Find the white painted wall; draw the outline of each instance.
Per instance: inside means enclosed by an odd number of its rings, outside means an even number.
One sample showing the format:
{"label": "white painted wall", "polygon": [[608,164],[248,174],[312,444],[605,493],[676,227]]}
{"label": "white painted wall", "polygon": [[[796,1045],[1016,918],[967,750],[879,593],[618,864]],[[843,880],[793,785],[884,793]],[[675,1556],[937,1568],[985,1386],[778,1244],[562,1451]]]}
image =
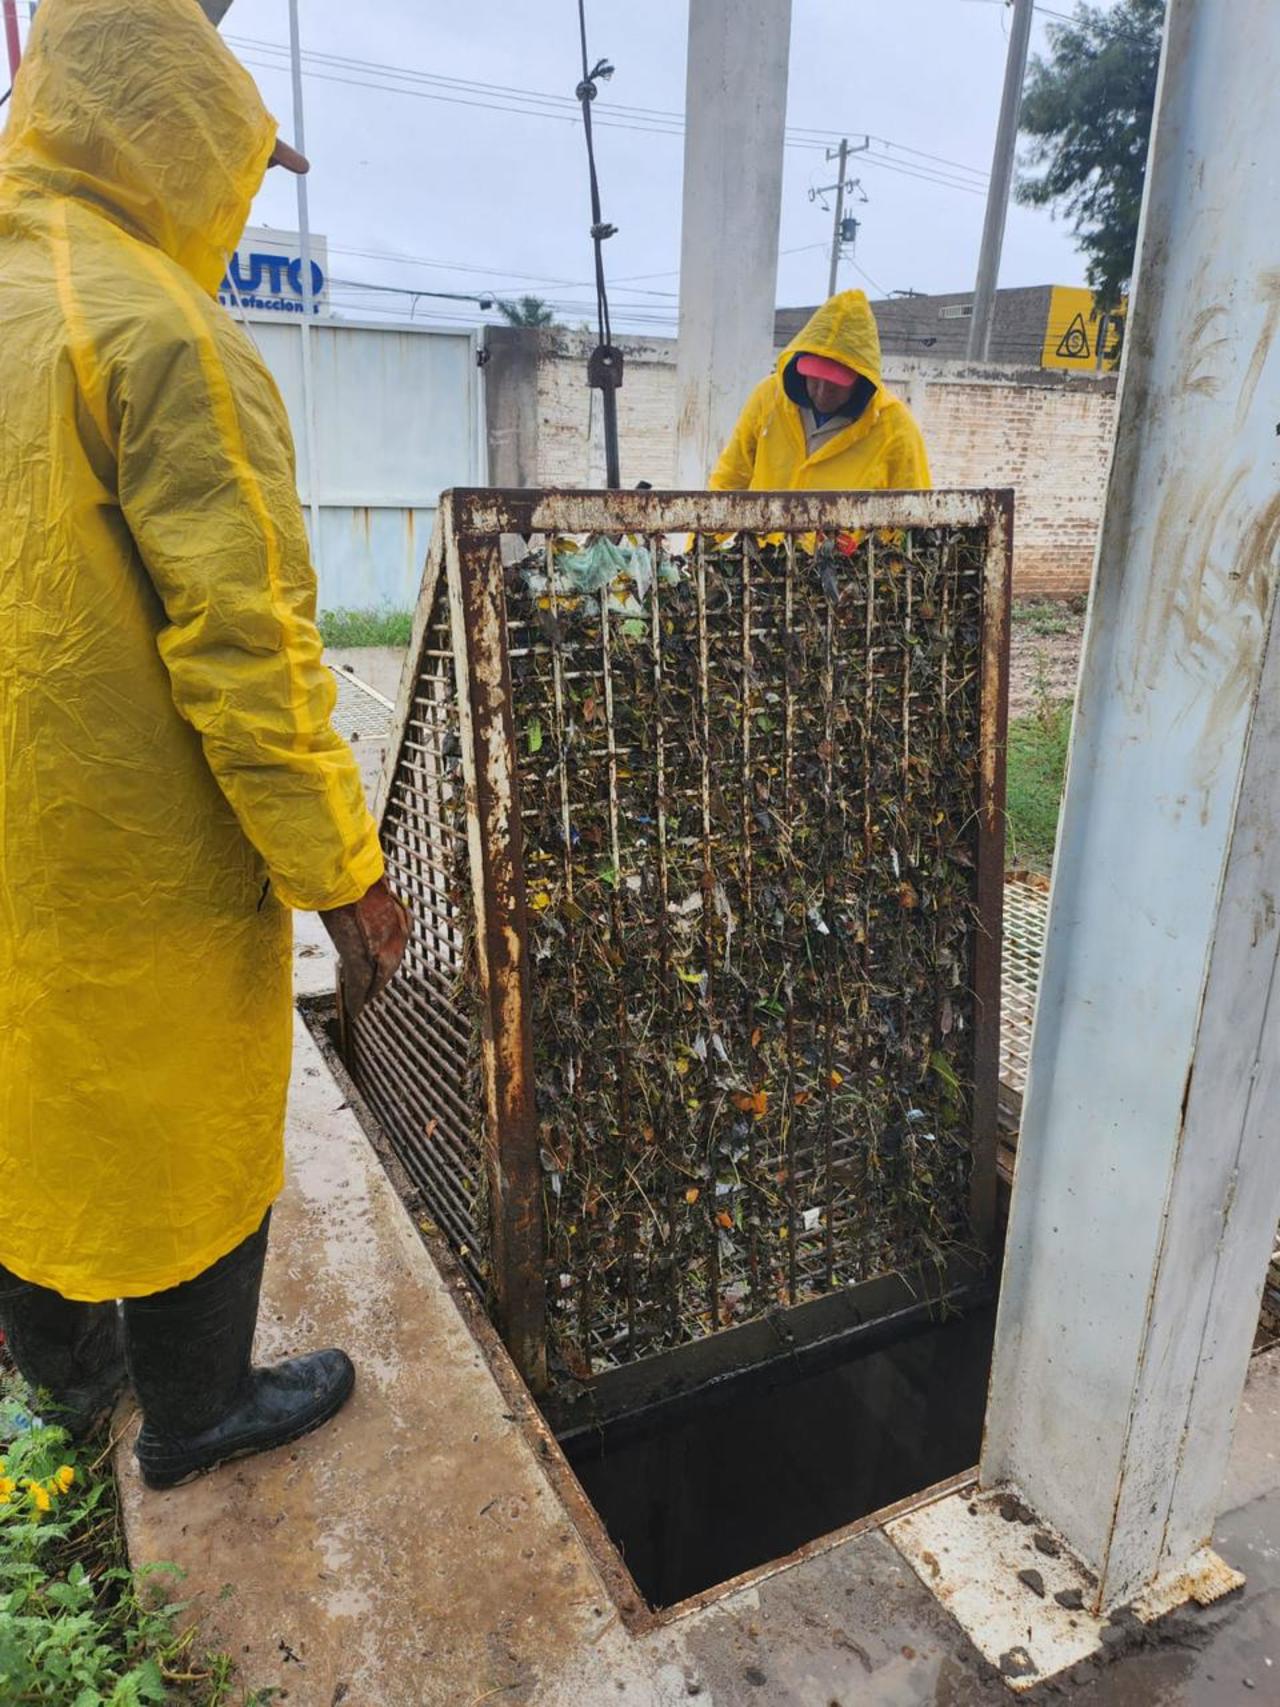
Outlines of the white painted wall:
{"label": "white painted wall", "polygon": [[[413,608],[441,490],[484,482],[480,381],[473,333],[316,320],[311,325],[316,498],[319,508],[319,538],[312,541],[318,572],[321,608]],[[299,491],[305,509],[311,504],[313,481],[304,429],[300,326],[284,316],[249,320],[245,325],[280,388],[294,431]]]}

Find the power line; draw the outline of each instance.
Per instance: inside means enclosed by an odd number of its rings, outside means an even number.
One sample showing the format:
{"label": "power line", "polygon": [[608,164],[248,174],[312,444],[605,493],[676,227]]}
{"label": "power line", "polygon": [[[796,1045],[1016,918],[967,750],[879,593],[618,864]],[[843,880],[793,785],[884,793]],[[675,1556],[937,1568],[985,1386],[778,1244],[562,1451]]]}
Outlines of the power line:
{"label": "power line", "polygon": [[[307,74],[324,80],[476,108],[576,123],[575,103],[564,97],[521,87],[487,83],[406,69],[375,61],[309,51],[303,56]],[[964,188],[979,194],[987,176],[980,169],[878,135],[867,135],[868,143],[913,157],[903,161],[891,161],[876,153],[867,155],[868,163],[950,188]],[[595,126],[677,137],[683,134],[683,115],[672,111],[612,104],[607,113],[592,115]],[[840,132],[809,127],[788,127],[786,146],[824,151]],[[249,37],[227,36],[228,42],[242,49],[273,54],[284,52],[280,44]],[[282,70],[282,63],[245,60],[257,69]]]}
{"label": "power line", "polygon": [[[572,123],[578,117],[574,98],[521,86],[503,85],[437,73],[431,73],[378,61],[308,50],[303,59],[350,71],[361,71],[400,81],[461,90],[520,103],[533,102],[556,110]],[[609,114],[630,121],[663,126],[674,134],[683,130],[684,116],[679,110],[646,108],[612,101]],[[985,172],[964,162],[938,155],[871,133],[866,140],[984,179]],[[791,139],[806,146],[825,146],[840,134],[835,130],[792,125],[786,132]],[[285,53],[284,45],[257,38],[226,35],[227,42],[254,51]],[[596,124],[608,121],[597,117]]]}
{"label": "power line", "polygon": [[890,293],[872,277],[853,257],[849,257],[850,263],[858,274],[867,282],[871,284],[881,297],[887,297]]}

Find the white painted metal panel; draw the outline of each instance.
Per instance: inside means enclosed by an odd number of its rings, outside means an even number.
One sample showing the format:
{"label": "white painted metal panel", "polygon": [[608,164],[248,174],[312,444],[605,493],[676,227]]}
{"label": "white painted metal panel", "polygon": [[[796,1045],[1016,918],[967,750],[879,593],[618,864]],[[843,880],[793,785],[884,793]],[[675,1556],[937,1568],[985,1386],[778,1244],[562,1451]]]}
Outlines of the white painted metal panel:
{"label": "white painted metal panel", "polygon": [[1280,11],[1271,0],[1172,0],[1118,430],[1085,653],[1016,1177],[983,1466],[984,1483],[1013,1481],[1099,1575],[1106,1604],[1124,1600],[1206,1538],[1212,1524],[1280,1195],[1275,1020],[1269,1004],[1278,948],[1274,897],[1279,891],[1280,660],[1266,658],[1280,557],[1280,348],[1280,242],[1275,221],[1258,217],[1280,193],[1280,110],[1272,88],[1280,51]]}
{"label": "white painted metal panel", "polygon": [[[314,542],[322,609],[378,607],[413,608],[439,494],[448,487],[478,484],[484,479],[478,426],[480,402],[475,340],[470,333],[317,321],[311,325],[313,442],[317,467],[314,495],[319,511],[319,537]],[[305,506],[314,497],[304,421],[300,330],[296,322],[253,319],[246,326],[277,382],[293,425],[300,495]]]}

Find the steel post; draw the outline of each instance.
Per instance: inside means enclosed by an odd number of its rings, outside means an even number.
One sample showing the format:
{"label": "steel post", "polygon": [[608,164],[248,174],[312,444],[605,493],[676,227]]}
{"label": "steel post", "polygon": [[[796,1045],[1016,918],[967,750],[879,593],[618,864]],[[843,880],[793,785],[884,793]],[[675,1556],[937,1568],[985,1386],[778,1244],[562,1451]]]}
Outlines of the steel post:
{"label": "steel post", "polygon": [[1099,1607],[1122,1605],[1155,1580],[1177,1574],[1211,1535],[1280,1202],[1280,1062],[1274,994],[1280,933],[1280,648],[1273,631],[1274,590],[1280,569],[1279,266],[1274,222],[1259,215],[1276,200],[1280,118],[1273,85],[1280,54],[1280,11],[1271,0],[1171,0],[1111,475],[1087,636],[1016,1173],[982,1470],[984,1485],[1013,1484],[1096,1576]]}

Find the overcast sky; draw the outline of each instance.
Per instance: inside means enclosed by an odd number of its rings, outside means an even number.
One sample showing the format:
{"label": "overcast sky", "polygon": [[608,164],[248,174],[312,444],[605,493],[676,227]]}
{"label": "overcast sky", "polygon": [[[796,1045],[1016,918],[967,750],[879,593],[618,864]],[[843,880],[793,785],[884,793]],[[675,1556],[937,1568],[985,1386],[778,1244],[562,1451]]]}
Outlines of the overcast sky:
{"label": "overcast sky", "polygon": [[[304,94],[312,227],[329,238],[330,275],[343,280],[445,291],[529,291],[553,300],[570,323],[591,314],[589,219],[584,141],[571,107],[543,102],[540,112],[506,110],[540,96],[571,98],[580,72],[575,0],[301,0],[303,48],[307,58]],[[869,199],[851,210],[863,221],[856,251],[840,278],[872,292],[965,290],[972,286],[1010,22],[1004,0],[794,0],[787,119],[789,130],[878,139],[852,166]],[[617,326],[674,332],[680,238],[682,141],[677,129],[685,92],[687,0],[586,0],[591,55],[610,58],[618,70],[600,94],[597,152],[606,217],[620,228],[605,250]],[[807,192],[833,180],[819,140],[811,134],[786,151],[777,301],[786,306],[824,296],[831,217]],[[255,75],[286,136],[292,135],[287,0],[234,0],[222,31]],[[1004,285],[1083,282],[1083,265],[1064,223],[1016,205],[1010,209],[1000,281]],[[297,222],[293,180],[272,172],[254,208],[254,223],[294,229]],[[334,303],[346,313],[405,312],[405,300],[338,286]],[[423,299],[415,315],[480,319],[473,306]],[[1049,16],[1038,10],[1032,48],[1044,47]]]}

